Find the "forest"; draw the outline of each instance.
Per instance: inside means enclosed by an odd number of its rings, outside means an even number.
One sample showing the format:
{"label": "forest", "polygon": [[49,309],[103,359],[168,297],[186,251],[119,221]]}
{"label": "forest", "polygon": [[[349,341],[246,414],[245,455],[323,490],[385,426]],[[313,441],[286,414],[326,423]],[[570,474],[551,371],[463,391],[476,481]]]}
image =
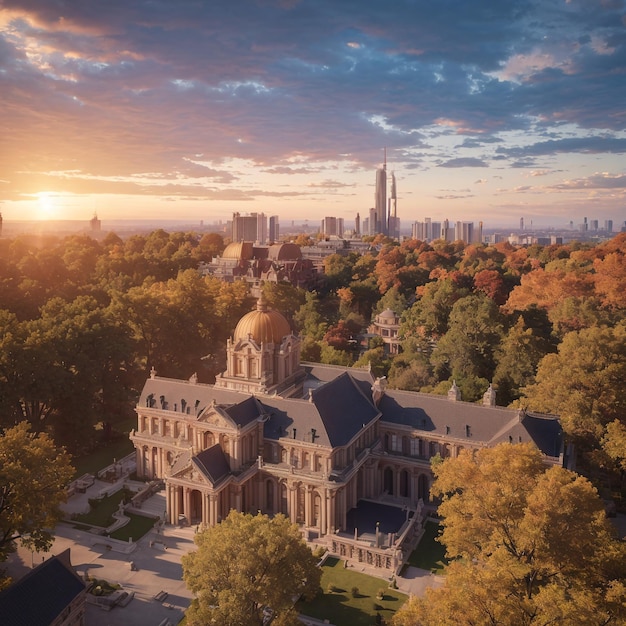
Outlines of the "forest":
{"label": "forest", "polygon": [[[288,317],[303,340],[303,360],[345,365],[370,366],[376,375],[386,375],[392,387],[445,395],[454,380],[466,401],[479,401],[490,383],[497,392],[497,404],[560,415],[564,431],[578,452],[578,465],[591,475],[603,477],[614,491],[623,480],[626,457],[626,232],[604,242],[522,247],[504,243],[487,245],[409,240],[398,243],[378,237],[367,254],[331,255],[324,262],[324,277],[313,292],[282,283],[265,283],[262,290],[269,303]],[[225,344],[240,317],[255,306],[246,282],[227,283],[198,273],[198,264],[220,254],[227,242],[220,235],[157,231],[124,239],[111,232],[99,241],[83,234],[64,237],[24,235],[0,241],[0,428],[27,420],[34,432],[44,432],[75,455],[84,454],[118,432],[131,417],[140,390],[152,366],[160,376],[187,378],[195,372],[201,382],[211,382],[225,367]],[[394,357],[385,354],[380,337],[375,337],[363,348],[360,340],[374,316],[388,307],[401,316],[401,353]],[[302,236],[296,243],[311,243]]]}

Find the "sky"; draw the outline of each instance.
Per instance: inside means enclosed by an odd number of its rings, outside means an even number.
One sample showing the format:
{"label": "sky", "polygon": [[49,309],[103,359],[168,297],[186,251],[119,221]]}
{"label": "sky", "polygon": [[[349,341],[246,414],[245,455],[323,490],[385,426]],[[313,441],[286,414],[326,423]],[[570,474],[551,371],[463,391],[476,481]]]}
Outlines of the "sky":
{"label": "sky", "polygon": [[95,212],[101,220],[136,219],[229,220],[233,213],[263,212],[284,221],[338,216],[351,223],[358,211],[362,219],[374,204],[375,172],[387,155],[387,170],[397,178],[398,214],[404,226],[422,219],[483,221],[485,228],[519,224],[559,227],[588,218],[621,225],[626,217],[626,0],[135,0],[0,0],[0,210],[5,220],[90,219]]}

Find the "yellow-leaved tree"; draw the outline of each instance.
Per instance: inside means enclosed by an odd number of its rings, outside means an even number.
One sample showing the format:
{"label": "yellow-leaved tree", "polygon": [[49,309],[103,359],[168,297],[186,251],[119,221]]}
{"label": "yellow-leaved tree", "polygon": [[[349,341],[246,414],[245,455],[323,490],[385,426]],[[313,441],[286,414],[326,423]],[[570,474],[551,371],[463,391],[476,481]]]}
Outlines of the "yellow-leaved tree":
{"label": "yellow-leaved tree", "polygon": [[616,539],[612,527],[606,518],[602,501],[589,481],[580,475],[557,466],[545,468],[540,452],[530,444],[502,445],[473,452],[465,449],[457,458],[448,459],[433,467],[436,478],[432,488],[433,495],[442,499],[438,510],[443,519],[441,539],[452,562],[447,569],[445,584],[441,588],[428,590],[424,598],[412,598],[395,616],[393,626],[470,626],[593,625],[624,624],[626,619],[626,544]]}
{"label": "yellow-leaved tree", "polygon": [[273,518],[260,514],[254,516],[233,511],[221,523],[198,533],[194,539],[198,549],[182,557],[183,577],[188,587],[197,596],[186,614],[186,621],[189,626],[216,624],[232,626],[261,626],[269,621],[267,609],[271,609],[272,624],[276,626],[296,626],[300,623],[293,603],[301,596],[310,600],[319,590],[321,571],[317,566],[317,561],[303,539],[297,526],[281,513]]}

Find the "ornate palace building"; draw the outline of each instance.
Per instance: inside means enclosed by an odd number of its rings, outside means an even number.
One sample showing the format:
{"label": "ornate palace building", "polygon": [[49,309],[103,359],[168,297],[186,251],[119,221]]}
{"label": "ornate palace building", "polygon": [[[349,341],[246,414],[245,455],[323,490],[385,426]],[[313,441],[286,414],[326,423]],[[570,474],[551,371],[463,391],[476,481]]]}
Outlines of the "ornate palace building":
{"label": "ornate palace building", "polygon": [[447,397],[387,389],[385,379],[374,379],[368,370],[300,362],[300,340],[279,311],[269,310],[261,298],[255,310],[242,317],[227,345],[227,370],[211,385],[198,383],[195,375],[186,381],[159,377],[152,371],[139,400],[137,429],[130,434],[137,452],[137,471],[140,476],[165,481],[168,522],[215,525],[233,509],[244,512],[285,513],[311,537],[332,539],[349,529],[348,514],[361,501],[385,502],[412,513],[428,502],[431,479],[430,458],[456,456],[464,448],[476,449],[501,443],[533,442],[542,451],[548,464],[563,464],[563,438],[558,418],[495,406],[495,394],[490,386],[481,404],[463,402],[454,384]]}

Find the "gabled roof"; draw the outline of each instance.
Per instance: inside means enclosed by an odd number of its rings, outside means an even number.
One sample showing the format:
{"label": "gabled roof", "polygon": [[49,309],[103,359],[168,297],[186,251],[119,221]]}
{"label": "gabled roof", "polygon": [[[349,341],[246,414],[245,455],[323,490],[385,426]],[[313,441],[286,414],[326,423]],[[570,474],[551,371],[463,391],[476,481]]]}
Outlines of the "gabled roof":
{"label": "gabled roof", "polygon": [[192,457],[192,462],[205,477],[214,485],[230,474],[230,467],[219,444],[216,444]]}
{"label": "gabled roof", "polygon": [[264,406],[269,419],[265,422],[264,433],[265,438],[276,439],[283,437],[292,437],[296,440],[311,442],[328,447],[344,446],[366,426],[379,416],[379,412],[368,395],[363,390],[363,383],[352,378],[352,373],[344,370],[342,374],[319,388],[312,391],[310,400],[271,398],[256,398]]}
{"label": "gabled roof", "polygon": [[352,377],[350,373],[346,372],[339,377],[312,392],[312,401],[320,414],[332,446],[342,446],[347,444],[362,428],[379,415],[379,411],[373,403],[370,390],[369,397],[365,395],[359,385]]}
{"label": "gabled roof", "polygon": [[547,456],[558,457],[562,447],[562,433],[559,421],[555,416],[538,416],[524,413],[514,409],[495,407],[459,401],[450,401],[448,397],[388,389],[379,404],[382,414],[381,421],[408,426],[414,429],[459,440],[467,440],[468,443],[491,445],[506,441],[518,443],[532,441]]}
{"label": "gabled roof", "polygon": [[259,406],[254,397],[250,396],[244,400],[232,405],[223,408],[223,412],[237,425],[243,426],[258,419],[259,415]]}
{"label": "gabled roof", "polygon": [[69,549],[58,555],[50,558],[12,585],[0,593],[0,623],[15,626],[28,626],[39,625],[44,626],[52,623],[75,598],[85,591],[86,587],[84,582],[74,571],[69,561]]}

